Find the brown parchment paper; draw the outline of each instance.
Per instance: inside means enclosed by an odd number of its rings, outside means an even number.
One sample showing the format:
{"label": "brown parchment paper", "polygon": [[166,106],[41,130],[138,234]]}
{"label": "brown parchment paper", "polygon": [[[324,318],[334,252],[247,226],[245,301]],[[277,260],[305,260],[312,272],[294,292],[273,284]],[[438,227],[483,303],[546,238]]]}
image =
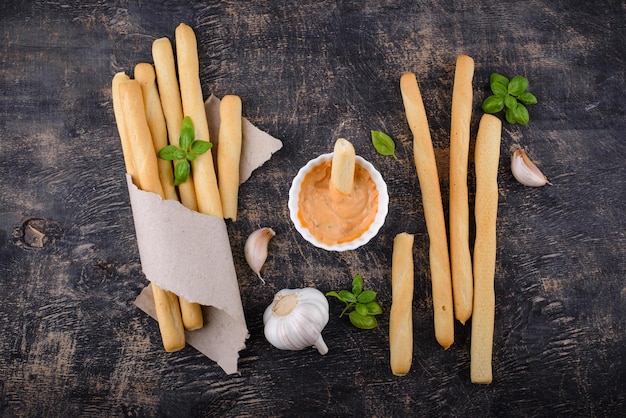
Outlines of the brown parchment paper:
{"label": "brown parchment paper", "polygon": [[[142,269],[148,280],[188,300],[202,305],[205,325],[199,330],[186,332],[187,342],[199,351],[214,361],[228,374],[237,373],[238,352],[245,348],[245,340],[249,338],[226,225],[223,219],[191,211],[176,201],[164,200],[155,194],[139,190],[127,174],[127,180]],[[244,117],[242,128],[242,150],[240,166],[240,183],[246,181],[255,169],[261,166],[277,151],[282,147],[282,142],[255,127]],[[216,154],[219,125],[219,99],[212,95],[205,103],[213,148],[211,153]],[[147,285],[134,302],[137,306],[156,320],[151,286]]]}

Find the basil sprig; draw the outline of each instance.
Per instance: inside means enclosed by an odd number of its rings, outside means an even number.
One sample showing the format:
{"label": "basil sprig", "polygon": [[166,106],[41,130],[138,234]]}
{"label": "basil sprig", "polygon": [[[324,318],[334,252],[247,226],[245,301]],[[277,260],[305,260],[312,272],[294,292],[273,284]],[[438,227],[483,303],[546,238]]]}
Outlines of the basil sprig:
{"label": "basil sprig", "polygon": [[194,126],[191,119],[188,115],[182,121],[179,140],[179,146],[172,145],[168,145],[159,150],[158,157],[165,160],[176,161],[174,167],[174,185],[177,186],[185,182],[190,172],[191,168],[190,162],[194,160],[199,155],[207,152],[212,146],[212,142],[201,140],[196,140]]}
{"label": "basil sprig", "polygon": [[494,114],[506,109],[505,114],[506,121],[512,124],[518,123],[524,125],[529,124],[529,114],[526,105],[537,104],[537,98],[531,93],[527,91],[529,83],[525,77],[519,76],[515,76],[511,80],[500,74],[496,73],[492,73],[490,77],[490,87],[493,94],[485,99],[482,105],[483,112]]}
{"label": "basil sprig", "polygon": [[382,309],[376,300],[377,294],[375,291],[363,289],[363,281],[362,276],[357,274],[352,281],[352,290],[331,291],[326,293],[326,296],[333,296],[345,303],[345,307],[339,316],[341,317],[348,312],[350,321],[355,327],[362,329],[370,329],[375,328],[378,324],[377,320],[375,316],[382,313]]}

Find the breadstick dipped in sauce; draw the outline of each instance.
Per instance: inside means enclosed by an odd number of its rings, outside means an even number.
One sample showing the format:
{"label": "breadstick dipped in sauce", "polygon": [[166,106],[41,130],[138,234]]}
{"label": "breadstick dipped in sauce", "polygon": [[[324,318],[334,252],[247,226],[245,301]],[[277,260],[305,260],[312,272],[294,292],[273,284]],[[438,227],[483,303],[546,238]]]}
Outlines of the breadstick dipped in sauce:
{"label": "breadstick dipped in sauce", "polygon": [[438,174],[430,132],[421,94],[415,75],[411,73],[406,73],[401,76],[400,85],[407,120],[414,139],[414,158],[421,191],[424,211],[430,246],[429,251],[434,317],[435,338],[444,349],[450,348],[454,341],[454,319],[451,275],[445,221]]}
{"label": "breadstick dipped in sauce", "polygon": [[344,195],[350,195],[352,192],[354,184],[355,170],[355,150],[352,144],[344,138],[339,138],[335,143],[334,147],[331,167],[330,188],[339,192]]}
{"label": "breadstick dipped in sauce", "polygon": [[346,140],[341,138],[336,141],[332,158],[317,165],[304,177],[298,198],[298,217],[302,225],[309,230],[318,241],[328,245],[333,245],[351,241],[362,235],[374,221],[377,213],[379,193],[369,172],[359,164],[355,163],[355,153],[352,144]]}

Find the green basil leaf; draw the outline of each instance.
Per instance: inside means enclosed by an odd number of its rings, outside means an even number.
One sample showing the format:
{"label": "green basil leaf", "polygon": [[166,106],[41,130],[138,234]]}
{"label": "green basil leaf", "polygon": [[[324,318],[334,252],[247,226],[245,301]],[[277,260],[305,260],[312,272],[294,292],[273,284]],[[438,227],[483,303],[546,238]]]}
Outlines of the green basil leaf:
{"label": "green basil leaf", "polygon": [[186,152],[183,150],[179,148],[177,148],[175,154],[174,153],[175,159],[176,160],[180,160],[185,159],[186,155]]}
{"label": "green basil leaf", "polygon": [[537,103],[537,99],[532,93],[528,92],[523,92],[518,98],[519,101],[525,105],[530,105],[535,104]]}
{"label": "green basil leaf", "polygon": [[494,83],[498,83],[506,87],[508,86],[509,82],[508,78],[500,74],[496,73],[492,73],[490,76],[490,85],[493,85]]}
{"label": "green basil leaf", "polygon": [[376,300],[375,299],[377,295],[375,291],[370,290],[366,290],[359,294],[356,300],[360,303],[366,304],[374,300]]}
{"label": "green basil leaf", "polygon": [[335,291],[330,291],[326,293],[326,296],[329,297],[335,297],[339,299],[340,299],[340,298],[339,294]]}
{"label": "green basil leaf", "polygon": [[362,329],[371,329],[377,327],[377,321],[375,317],[371,316],[367,316],[360,314],[357,310],[352,310],[349,315],[350,322],[356,327]]}
{"label": "green basil leaf", "polygon": [[504,98],[507,94],[508,96],[508,91],[507,86],[499,82],[492,82],[490,86],[492,91],[494,95]]}
{"label": "green basil leaf", "polygon": [[367,306],[361,303],[357,303],[354,308],[355,308],[355,311],[364,316],[366,316],[368,315],[368,311]]}
{"label": "green basil leaf", "polygon": [[371,134],[372,142],[375,148],[379,154],[387,156],[393,156],[397,159],[395,152],[395,144],[392,138],[386,134],[381,131],[375,130],[371,130]]}
{"label": "green basil leaf", "polygon": [[514,76],[509,83],[507,88],[509,94],[516,97],[520,95],[527,89],[529,84],[528,80],[524,77],[520,76]]}
{"label": "green basil leaf", "polygon": [[363,279],[361,275],[359,274],[357,274],[353,279],[352,284],[352,288],[358,288],[362,289],[363,287]]}
{"label": "green basil leaf", "polygon": [[168,145],[164,147],[158,152],[158,157],[165,160],[169,160],[169,161],[177,159],[176,157],[178,149],[179,148],[173,145]]}
{"label": "green basil leaf", "polygon": [[195,132],[193,122],[189,116],[185,116],[182,122],[181,123],[181,131]]}
{"label": "green basil leaf", "polygon": [[191,144],[191,145],[190,149],[193,154],[198,155],[206,153],[208,150],[212,148],[212,143],[208,141],[200,140],[194,140]]}
{"label": "green basil leaf", "polygon": [[186,131],[181,131],[181,133],[179,139],[179,144],[182,150],[188,150],[190,146],[193,141],[193,135],[190,135],[190,133]]}
{"label": "green basil leaf", "polygon": [[369,315],[378,315],[383,313],[382,308],[379,303],[375,301],[372,301],[366,304],[365,304],[367,308]]}
{"label": "green basil leaf", "polygon": [[353,280],[352,283],[352,293],[356,296],[357,296],[362,292],[363,284],[362,276],[358,275],[356,275]]}
{"label": "green basil leaf", "polygon": [[486,98],[482,104],[482,108],[485,113],[493,114],[501,111],[504,107],[504,98],[497,96],[493,95]]}
{"label": "green basil leaf", "polygon": [[184,159],[180,159],[175,165],[174,173],[175,175],[175,180],[174,185],[176,186],[181,184],[185,182],[189,174],[190,170],[190,165],[188,161]]}
{"label": "green basil leaf", "polygon": [[339,295],[340,299],[345,302],[350,303],[356,302],[356,297],[354,294],[347,290],[340,290]]}
{"label": "green basil leaf", "polygon": [[514,109],[516,108],[518,103],[515,97],[509,95],[504,98],[504,105],[509,109]]}
{"label": "green basil leaf", "polygon": [[506,111],[505,116],[506,120],[511,124],[515,124],[516,123],[513,109],[508,108]]}
{"label": "green basil leaf", "polygon": [[192,152],[188,152],[187,154],[186,152],[185,159],[186,159],[191,162],[192,160],[193,162],[196,158],[196,155]]}
{"label": "green basil leaf", "polygon": [[180,132],[179,145],[183,150],[187,151],[190,147],[195,138],[195,133],[193,124],[190,117],[186,116],[183,120]]}
{"label": "green basil leaf", "polygon": [[527,125],[529,121],[529,114],[527,109],[523,104],[519,103],[515,109],[513,111],[513,116],[516,122],[523,125]]}

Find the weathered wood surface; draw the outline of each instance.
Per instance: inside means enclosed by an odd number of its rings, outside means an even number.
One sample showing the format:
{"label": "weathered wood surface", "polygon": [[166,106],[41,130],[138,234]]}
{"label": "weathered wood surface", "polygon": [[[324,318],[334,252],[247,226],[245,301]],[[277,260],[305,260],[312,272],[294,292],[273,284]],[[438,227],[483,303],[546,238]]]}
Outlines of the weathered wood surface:
{"label": "weathered wood surface", "polygon": [[[216,2],[201,4],[187,1],[117,2],[69,1],[4,1],[0,6],[0,288],[0,416],[525,416],[620,416],[626,408],[625,288],[626,104],[626,10],[622,1],[474,1]],[[132,72],[134,64],[149,59],[152,39],[172,35],[179,22],[189,23],[198,34],[204,95],[236,93],[243,98],[245,117],[283,142],[285,147],[241,188],[240,219],[229,227],[250,337],[240,359],[240,375],[230,376],[191,347],[170,355],[162,350],[156,324],[131,303],[144,285],[125,182],[123,160],[110,100],[110,80],[116,71]],[[479,386],[469,383],[469,325],[457,325],[455,344],[446,352],[436,345],[433,334],[426,232],[408,128],[398,87],[401,73],[413,70],[420,80],[441,171],[443,193],[447,194],[447,164],[450,103],[455,57],[464,52],[476,60],[474,134],[491,72],[527,76],[540,103],[532,107],[530,126],[505,126],[501,161],[493,385]],[[386,179],[390,193],[390,213],[380,234],[363,249],[335,254],[313,248],[296,233],[288,218],[287,199],[291,179],[310,158],[329,151],[336,137],[351,138],[359,154],[374,163]],[[357,272],[377,292],[386,312],[375,331],[358,331],[338,317],[340,306],[331,300],[331,321],[323,333],[331,351],[323,358],[314,349],[289,353],[273,349],[262,336],[262,313],[276,291],[286,287],[314,286],[324,291],[346,287]],[[388,364],[388,314],[391,301],[390,267],[393,236],[402,231],[415,233],[416,276],[414,306],[415,343],[413,368],[406,377],[392,377]],[[263,287],[244,262],[243,242],[252,229],[267,225],[277,230],[264,271],[268,283]],[[526,188],[515,182],[508,168],[508,149],[523,146],[554,183],[554,187]],[[398,160],[379,156],[369,142],[369,129],[381,129],[396,138]],[[46,234],[42,242],[24,236],[30,225]]]}

